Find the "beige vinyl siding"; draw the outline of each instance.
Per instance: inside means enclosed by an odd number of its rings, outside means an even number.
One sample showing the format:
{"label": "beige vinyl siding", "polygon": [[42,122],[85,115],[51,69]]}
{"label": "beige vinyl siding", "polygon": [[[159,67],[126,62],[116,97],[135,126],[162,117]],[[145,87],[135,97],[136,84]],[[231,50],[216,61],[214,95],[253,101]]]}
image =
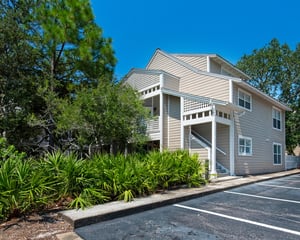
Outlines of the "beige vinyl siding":
{"label": "beige vinyl siding", "polygon": [[167,72],[180,78],[180,86],[179,90],[182,92],[201,96],[213,98],[225,101],[229,101],[229,82],[227,79],[219,78],[215,76],[211,76],[197,73],[174,61],[170,59],[161,53],[157,53],[157,55],[152,60],[148,66],[148,69],[159,69]]}
{"label": "beige vinyl siding", "polygon": [[[264,173],[284,170],[284,155],[282,155],[282,165],[273,165],[273,142],[282,144],[282,151],[284,154],[285,138],[284,130],[280,131],[272,129],[272,104],[265,100],[254,94],[251,94],[252,98],[252,111],[245,110],[244,113],[240,112],[235,114],[235,141],[236,145],[235,150],[235,171],[237,175]],[[252,156],[239,156],[238,141],[239,136],[248,137],[252,138]],[[238,88],[234,83],[233,90],[233,95],[234,103],[238,105]],[[282,111],[282,126],[284,126],[284,111]]]}
{"label": "beige vinyl siding", "polygon": [[180,98],[172,96],[168,96],[169,105],[168,128],[169,134],[168,145],[168,149],[171,150],[175,150],[180,149],[180,130],[181,126],[180,117]]}
{"label": "beige vinyl siding", "polygon": [[194,74],[196,73],[191,72],[190,74],[183,77],[182,78],[180,86],[180,91],[183,92],[201,96],[212,98],[224,101],[229,101],[229,81],[224,79],[218,78],[213,76]]}
{"label": "beige vinyl siding", "polygon": [[191,144],[190,154],[198,154],[198,159],[200,160],[204,160],[208,159],[208,150],[199,144],[197,141],[193,140],[192,139]]}
{"label": "beige vinyl siding", "polygon": [[217,140],[217,147],[226,153],[226,155],[223,154],[218,151],[216,151],[216,158],[219,163],[220,163],[229,170],[230,168],[230,160],[229,162],[230,156],[230,152],[229,147],[230,149],[229,130],[229,126],[217,123],[217,132],[216,136]]}
{"label": "beige vinyl siding", "polygon": [[202,71],[207,71],[207,56],[192,56],[176,55],[172,55],[179,59],[185,62],[198,69]]}
{"label": "beige vinyl siding", "polygon": [[164,81],[163,82],[163,87],[171,90],[179,91],[179,79],[165,74],[163,76]]}
{"label": "beige vinyl siding", "polygon": [[164,149],[167,149],[168,147],[168,140],[169,136],[168,127],[168,114],[169,116],[168,107],[168,95],[164,94],[163,95],[163,141],[162,145]]}
{"label": "beige vinyl siding", "polygon": [[[226,153],[226,155],[220,153],[217,149],[216,153],[217,153],[216,157],[218,162],[228,169],[229,169],[230,165],[229,160],[230,156],[229,147],[230,142],[229,141],[229,126],[217,123],[216,139],[217,143],[217,147]],[[204,124],[194,125],[193,128],[196,132],[207,140],[211,143],[211,123],[206,123]]]}
{"label": "beige vinyl siding", "polygon": [[136,73],[132,73],[126,81],[126,83],[127,83],[134,88],[139,91],[140,90],[156,84],[160,83],[160,78],[159,74],[146,74]]}

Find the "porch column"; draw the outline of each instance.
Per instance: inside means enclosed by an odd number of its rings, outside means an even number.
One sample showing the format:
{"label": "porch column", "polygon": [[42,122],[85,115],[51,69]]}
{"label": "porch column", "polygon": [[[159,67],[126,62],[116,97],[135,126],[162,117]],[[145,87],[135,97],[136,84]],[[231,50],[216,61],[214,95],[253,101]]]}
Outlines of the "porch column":
{"label": "porch column", "polygon": [[[160,95],[160,111],[159,122],[160,138],[160,150],[162,153],[163,149],[163,121],[164,123],[163,118],[163,94],[161,90]],[[163,74],[160,74],[160,88],[162,89],[164,81],[164,77]]]}
{"label": "porch column", "polygon": [[182,97],[180,97],[180,145],[181,149],[184,149],[184,127],[183,122],[184,106],[184,98]]}
{"label": "porch column", "polygon": [[211,146],[211,174],[215,174],[217,173],[216,170],[216,114],[215,105],[213,105],[212,110],[212,129]]}
{"label": "porch column", "polygon": [[234,148],[234,139],[235,141],[234,136],[234,118],[233,114],[231,114],[232,116],[231,124],[230,125],[229,135],[230,151],[230,175],[233,176],[235,175],[234,168],[235,170],[235,165]]}

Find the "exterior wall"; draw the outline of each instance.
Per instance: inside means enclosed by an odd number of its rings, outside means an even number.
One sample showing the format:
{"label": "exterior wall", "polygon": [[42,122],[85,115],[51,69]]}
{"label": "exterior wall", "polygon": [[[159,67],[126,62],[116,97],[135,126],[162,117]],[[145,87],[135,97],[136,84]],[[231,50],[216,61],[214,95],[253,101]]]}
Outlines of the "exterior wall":
{"label": "exterior wall", "polygon": [[230,132],[229,126],[217,123],[217,147],[226,153],[226,155],[223,154],[218,151],[217,150],[216,158],[219,163],[220,163],[229,170],[230,168],[230,147],[229,130]]}
{"label": "exterior wall", "polygon": [[191,144],[190,154],[198,154],[199,161],[200,160],[204,160],[208,159],[208,150],[206,149],[197,142],[194,139],[193,141],[192,139]]}
{"label": "exterior wall", "polygon": [[[229,144],[230,144],[229,137],[229,126],[217,123],[217,131],[216,129],[217,135],[217,147],[226,153],[226,155],[223,154],[217,150],[217,153],[216,158],[218,162],[228,169],[229,169],[230,165],[229,159],[230,157]],[[211,142],[211,123],[206,123],[204,124],[194,125],[193,128],[196,132],[210,142]]]}
{"label": "exterior wall", "polygon": [[178,63],[177,63],[160,53],[157,53],[156,57],[152,61],[148,66],[148,69],[158,69],[163,70],[167,72],[180,78],[180,86],[179,90],[184,93],[194,94],[200,96],[213,98],[225,101],[229,101],[229,81],[226,79],[215,77],[217,76],[201,75],[193,71]]}
{"label": "exterior wall", "polygon": [[126,81],[128,84],[137,90],[140,90],[159,83],[160,82],[160,78],[158,74],[152,74],[154,75],[138,73],[133,73]]}
{"label": "exterior wall", "polygon": [[171,90],[179,91],[179,79],[177,78],[175,78],[171,76],[164,74],[164,78],[163,87]]}
{"label": "exterior wall", "polygon": [[169,150],[176,150],[180,149],[180,129],[181,125],[180,118],[180,97],[168,96],[169,105],[168,128],[169,133],[168,146]]}
{"label": "exterior wall", "polygon": [[163,129],[163,141],[162,145],[164,149],[167,149],[168,147],[168,140],[169,136],[168,127],[168,117],[169,113],[168,104],[168,96],[164,94],[163,95]]}
{"label": "exterior wall", "polygon": [[221,72],[221,65],[210,59],[210,71],[211,73],[215,73],[220,74]]}
{"label": "exterior wall", "polygon": [[207,71],[207,57],[205,56],[192,56],[176,55],[172,55],[179,59],[185,62],[198,69],[202,71]]}
{"label": "exterior wall", "polygon": [[[281,123],[283,128],[281,131],[273,129],[272,118],[272,104],[260,98],[259,96],[252,94],[252,111],[245,110],[245,112],[235,113],[235,172],[238,175],[264,173],[284,170],[285,162],[284,158],[285,146],[285,134],[284,130],[285,122],[284,123],[285,115],[283,110],[282,113],[282,121]],[[238,153],[238,139],[239,135],[252,138],[252,156],[240,156]],[[282,144],[282,165],[273,165],[273,144],[274,142]],[[233,88],[233,97],[234,103],[238,105],[238,88],[234,83]]]}

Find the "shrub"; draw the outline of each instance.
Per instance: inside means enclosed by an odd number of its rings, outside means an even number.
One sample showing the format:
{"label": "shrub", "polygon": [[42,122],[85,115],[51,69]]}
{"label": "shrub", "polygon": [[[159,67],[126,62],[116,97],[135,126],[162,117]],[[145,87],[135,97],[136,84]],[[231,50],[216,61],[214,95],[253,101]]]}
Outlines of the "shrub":
{"label": "shrub", "polygon": [[167,189],[183,185],[190,187],[195,186],[199,186],[205,183],[204,174],[204,166],[198,160],[197,155],[191,156],[187,151],[163,152],[151,152],[147,154],[136,154],[125,156],[120,154],[115,156],[109,155],[96,155],[89,159],[80,159],[74,154],[65,154],[59,151],[52,153],[48,153],[42,158],[38,160],[26,159],[25,154],[17,152],[13,146],[7,146],[4,140],[0,138],[0,219],[4,219],[48,206],[50,204],[67,204],[72,208],[83,208],[90,205],[98,204],[113,200],[118,200],[131,201],[134,197],[147,195],[162,189]]}
{"label": "shrub", "polygon": [[2,138],[0,141],[0,157],[1,161],[0,170],[0,218],[4,219],[10,216],[18,216],[30,210],[34,210],[41,206],[47,205],[48,198],[45,193],[51,187],[47,180],[47,179],[39,169],[38,163],[31,159],[25,159],[25,153],[20,153],[12,146],[8,146]]}

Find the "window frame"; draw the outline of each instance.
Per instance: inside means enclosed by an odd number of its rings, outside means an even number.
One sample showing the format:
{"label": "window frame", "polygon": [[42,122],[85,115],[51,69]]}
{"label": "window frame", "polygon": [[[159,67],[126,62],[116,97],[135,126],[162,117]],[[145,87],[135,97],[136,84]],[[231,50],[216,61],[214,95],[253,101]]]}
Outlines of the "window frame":
{"label": "window frame", "polygon": [[[253,142],[251,137],[247,137],[240,135],[238,137],[238,155],[241,156],[252,156],[253,152]],[[250,140],[250,151],[248,154],[246,150],[247,147],[246,140]],[[243,145],[240,144],[240,140],[243,140],[241,139],[245,140],[245,144]],[[240,151],[241,147],[242,146],[244,147],[243,152]]]}
{"label": "window frame", "polygon": [[[282,111],[279,109],[275,107],[272,107],[272,128],[275,130],[282,131]],[[278,125],[278,122],[276,121],[279,121],[280,128],[277,127],[275,123],[275,127],[274,124],[274,119]],[[277,112],[281,115],[279,115],[280,119],[277,119],[276,116],[276,112]]]}
{"label": "window frame", "polygon": [[[251,112],[252,110],[252,95],[250,93],[239,88],[238,91],[238,106],[242,107],[242,108],[247,110]],[[248,95],[250,99],[249,103],[250,107],[251,108],[247,108],[245,105],[246,102],[249,102],[244,99],[246,98],[240,98],[241,93],[245,96]],[[240,105],[240,99],[244,102],[244,105]]]}
{"label": "window frame", "polygon": [[[282,155],[282,144],[280,143],[273,142],[272,148],[273,158],[273,165],[282,165],[283,156]],[[280,147],[280,153],[278,153],[278,149],[276,149],[277,152],[275,153],[274,148],[275,146]],[[275,155],[276,153],[277,158],[277,162],[275,164]],[[278,163],[278,156],[280,156],[280,163]]]}

